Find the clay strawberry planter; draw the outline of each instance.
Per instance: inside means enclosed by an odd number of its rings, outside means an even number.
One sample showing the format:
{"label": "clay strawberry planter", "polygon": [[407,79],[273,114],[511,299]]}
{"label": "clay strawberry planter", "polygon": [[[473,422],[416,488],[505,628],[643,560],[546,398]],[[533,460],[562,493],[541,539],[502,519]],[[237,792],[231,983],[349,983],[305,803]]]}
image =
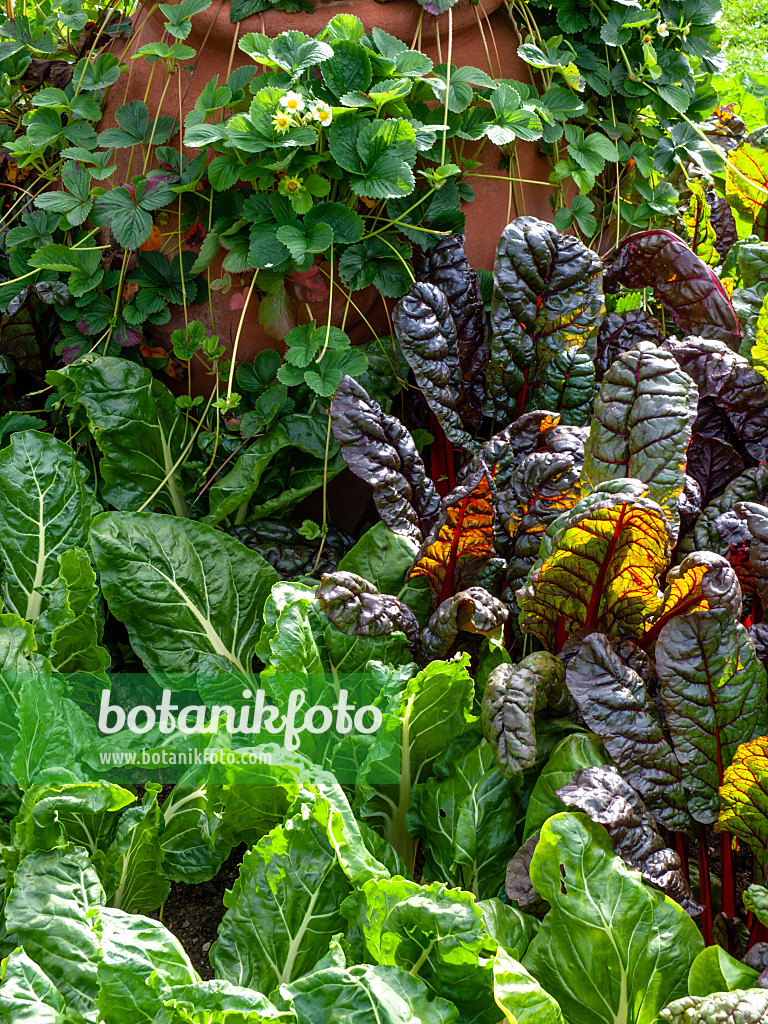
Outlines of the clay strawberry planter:
{"label": "clay strawberry planter", "polygon": [[[187,114],[204,84],[217,74],[223,83],[231,69],[248,61],[236,48],[237,39],[248,32],[261,32],[273,36],[292,28],[315,36],[337,13],[354,13],[368,30],[377,26],[422,50],[436,62],[448,60],[448,18],[429,15],[413,0],[391,0],[385,3],[367,0],[316,0],[313,13],[288,14],[274,10],[250,17],[235,25],[230,20],[228,2],[214,2],[210,8],[192,19],[192,32],[185,42],[198,52],[193,71],[181,71],[181,98],[175,88],[168,90],[159,112],[172,115]],[[466,206],[467,255],[475,267],[491,270],[499,234],[512,217],[524,213],[549,218],[549,166],[534,143],[518,143],[519,177],[535,184],[515,185],[516,196],[499,165],[499,152],[487,140],[483,148],[483,163],[471,180],[477,198]],[[459,66],[475,66],[498,78],[530,81],[529,67],[517,57],[518,38],[501,0],[480,0],[476,8],[469,0],[461,0],[453,9],[452,62]],[[156,113],[163,89],[163,77],[158,65],[129,58],[141,46],[154,41],[168,41],[161,13],[141,11],[135,20],[135,31],[121,56],[129,65],[129,74],[122,76],[109,95],[101,128],[114,126],[114,113],[123,103],[146,98],[151,114]],[[389,333],[387,310],[373,288],[353,295],[354,307],[347,310],[345,330],[357,342],[370,338],[370,328]],[[240,321],[242,304],[231,293],[213,295],[215,330],[223,344],[232,344]],[[257,322],[257,304],[251,300],[241,332],[237,358],[251,358],[261,349],[278,345]],[[208,302],[190,308],[190,316],[211,325]],[[327,302],[309,302],[312,313],[320,322],[327,317]],[[334,302],[334,322],[340,324],[347,303],[339,296]],[[118,153],[117,182],[128,172],[126,151]],[[303,301],[296,304],[300,321],[309,318]],[[212,267],[212,280],[220,274],[220,256]],[[172,321],[163,331],[168,333],[180,324]]]}

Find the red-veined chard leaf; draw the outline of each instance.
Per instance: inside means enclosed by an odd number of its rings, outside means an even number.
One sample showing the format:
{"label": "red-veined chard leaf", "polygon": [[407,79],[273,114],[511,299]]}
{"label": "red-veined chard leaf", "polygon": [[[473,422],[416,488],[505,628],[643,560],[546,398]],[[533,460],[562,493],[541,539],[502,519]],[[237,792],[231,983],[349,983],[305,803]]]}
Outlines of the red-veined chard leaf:
{"label": "red-veined chard leaf", "polygon": [[508,421],[525,407],[527,386],[532,384],[536,366],[542,367],[559,353],[574,346],[594,354],[597,333],[604,315],[601,262],[597,254],[587,248],[575,237],[562,235],[551,225],[531,217],[519,217],[504,229],[497,250],[494,277],[495,282],[492,309],[492,332],[487,380],[488,394],[487,407],[499,420]]}
{"label": "red-veined chard leaf", "polygon": [[700,337],[689,337],[679,341],[670,338],[665,344],[680,366],[696,383],[701,398],[712,398],[722,408],[750,454],[758,461],[765,461],[768,450],[768,387],[762,377],[743,357],[732,351],[721,341]]}
{"label": "red-veined chard leaf", "polygon": [[590,422],[595,389],[595,366],[592,353],[588,349],[575,345],[554,354],[541,368],[531,387],[526,404],[530,408],[537,409],[541,408],[560,413],[561,423],[582,426]]}
{"label": "red-veined chard leaf", "polygon": [[472,449],[477,445],[464,428],[459,411],[461,405],[462,381],[456,327],[446,297],[436,285],[417,281],[397,304],[393,313],[393,326],[404,355],[412,369],[418,385],[449,440],[460,449]]}
{"label": "red-veined chard leaf", "polygon": [[338,571],[324,575],[316,594],[319,604],[332,623],[342,632],[351,636],[383,636],[400,630],[414,643],[418,636],[418,623],[412,611],[395,596],[381,594],[374,585],[362,577],[351,572]]}
{"label": "red-veined chard leaf", "polygon": [[624,477],[638,479],[647,485],[651,498],[663,508],[669,521],[676,526],[678,522],[678,498],[683,489],[687,451],[697,407],[697,392],[693,381],[681,370],[671,355],[646,342],[641,342],[636,348],[619,356],[605,374],[596,400],[590,434],[586,446],[581,481],[582,493],[587,493],[599,483]]}
{"label": "red-veined chard leaf", "polygon": [[422,526],[428,528],[439,510],[439,498],[411,436],[397,418],[384,413],[353,378],[345,376],[338,387],[331,408],[332,429],[347,464],[354,473],[372,486],[377,508],[382,519],[393,532],[405,534],[418,542],[422,540]]}
{"label": "red-veined chard leaf", "polygon": [[477,635],[488,636],[499,631],[508,618],[509,612],[502,602],[480,586],[474,586],[463,590],[442,602],[430,618],[421,635],[418,653],[420,664],[427,664],[431,661],[447,657],[455,645],[459,632],[464,631]]}
{"label": "red-veined chard leaf", "polygon": [[688,450],[686,472],[696,480],[700,487],[702,506],[706,506],[723,491],[727,485],[744,471],[744,460],[734,448],[726,441],[700,433],[694,430]]}
{"label": "red-veined chard leaf", "polygon": [[459,364],[461,379],[459,412],[464,423],[470,429],[478,429],[481,425],[488,354],[486,314],[477,274],[469,265],[464,248],[465,239],[463,235],[449,235],[439,241],[427,251],[418,272],[419,279],[437,286],[445,296],[456,327]]}
{"label": "red-veined chard leaf", "polygon": [[482,718],[484,734],[494,751],[498,764],[507,778],[511,779],[535,764],[537,745],[534,718],[536,712],[551,704],[557,710],[567,710],[570,702],[564,686],[565,670],[562,660],[545,651],[533,653],[518,664],[502,664],[493,669],[488,678],[482,702]]}
{"label": "red-veined chard leaf", "polygon": [[690,826],[682,783],[682,770],[664,733],[657,707],[648,692],[648,684],[655,676],[652,663],[640,650],[626,643],[611,642],[611,638],[594,632],[585,638],[566,671],[566,685],[588,727],[601,738],[606,750],[626,780],[640,795],[654,818],[673,830],[680,831]]}
{"label": "red-veined chard leaf", "polygon": [[720,812],[715,830],[731,833],[748,845],[761,865],[768,867],[768,736],[760,736],[739,746],[730,765],[726,767],[720,792]]}
{"label": "red-veined chard leaf", "polygon": [[638,481],[610,481],[579,502],[550,526],[543,538],[538,561],[530,572],[527,586],[518,592],[522,630],[536,635],[548,650],[559,651],[567,640],[581,629],[638,637],[644,632],[645,621],[659,608],[658,578],[668,562],[669,538],[664,513]]}
{"label": "red-veined chard leaf", "polygon": [[697,821],[709,825],[718,819],[718,789],[739,745],[766,731],[766,672],[759,660],[743,626],[733,620],[730,610],[697,610],[671,620],[659,633],[655,655],[660,684],[660,699],[676,756],[684,771],[683,781],[688,794],[688,810]]}
{"label": "red-veined chard leaf", "polygon": [[688,234],[688,241],[691,249],[707,266],[712,267],[720,262],[721,256],[716,247],[716,232],[711,220],[711,211],[701,182],[693,178],[688,178],[687,187],[690,193],[688,205],[682,215],[682,220]]}
{"label": "red-veined chard leaf", "polygon": [[657,319],[641,308],[621,313],[607,313],[598,334],[595,365],[597,378],[599,382],[619,355],[636,347],[641,342],[646,341],[658,346],[664,341],[665,336],[662,326]]}
{"label": "red-veined chard leaf", "polygon": [[587,767],[577,772],[569,783],[556,791],[565,806],[577,808],[608,830],[615,851],[628,866],[640,872],[644,879],[659,888],[684,908],[693,917],[703,910],[695,901],[678,854],[667,847],[654,821],[637,792],[625,781],[614,766]]}
{"label": "red-veined chard leaf", "polygon": [[730,302],[717,276],[678,236],[666,230],[653,229],[628,236],[621,243],[604,272],[605,291],[615,293],[620,285],[635,289],[652,287],[654,296],[684,333],[719,339],[737,349],[741,338],[741,329]]}
{"label": "red-veined chard leaf", "polygon": [[435,607],[458,592],[472,585],[478,573],[494,552],[494,522],[493,493],[489,470],[482,466],[443,500],[438,520],[415,560],[411,576],[425,576],[432,590]]}

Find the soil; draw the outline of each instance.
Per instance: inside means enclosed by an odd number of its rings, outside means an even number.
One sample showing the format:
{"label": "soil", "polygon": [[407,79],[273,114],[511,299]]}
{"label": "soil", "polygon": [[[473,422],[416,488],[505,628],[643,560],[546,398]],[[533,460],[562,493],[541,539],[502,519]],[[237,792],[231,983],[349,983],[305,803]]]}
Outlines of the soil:
{"label": "soil", "polygon": [[173,883],[170,893],[163,907],[161,919],[166,927],[179,939],[198,973],[204,981],[214,978],[214,973],[209,961],[209,950],[217,935],[217,930],[224,913],[223,897],[226,889],[231,889],[238,876],[240,866],[247,847],[243,844],[234,849],[215,877],[209,881],[200,883]]}

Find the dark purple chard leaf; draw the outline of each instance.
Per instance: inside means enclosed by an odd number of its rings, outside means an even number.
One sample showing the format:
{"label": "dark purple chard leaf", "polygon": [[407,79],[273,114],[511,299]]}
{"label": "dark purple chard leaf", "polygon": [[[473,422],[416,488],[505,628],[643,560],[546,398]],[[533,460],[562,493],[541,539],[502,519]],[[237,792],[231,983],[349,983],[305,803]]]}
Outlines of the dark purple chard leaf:
{"label": "dark purple chard leaf", "polygon": [[349,376],[344,376],[337,390],[331,408],[332,429],[345,461],[353,473],[371,485],[376,506],[383,521],[393,532],[403,534],[421,543],[423,530],[428,530],[440,507],[440,500],[411,436],[398,419],[383,412],[378,404],[372,401],[362,387]]}
{"label": "dark purple chard leaf", "polygon": [[587,425],[591,419],[595,388],[595,366],[591,353],[586,349],[572,346],[554,355],[541,369],[531,390],[528,404],[537,409],[542,408],[559,412],[561,424],[581,426]]}
{"label": "dark purple chard leaf", "polygon": [[464,427],[459,412],[462,402],[462,377],[459,362],[457,331],[446,297],[437,286],[417,281],[398,302],[393,313],[394,330],[404,355],[414,373],[418,386],[438,420],[448,440],[458,448],[469,450],[477,449],[477,444]]}
{"label": "dark purple chard leaf", "polygon": [[640,342],[637,347],[616,359],[603,378],[594,408],[594,415],[586,448],[581,484],[584,491],[592,490],[601,482],[622,478],[636,478],[647,485],[651,498],[663,508],[670,522],[677,525],[677,502],[685,481],[686,456],[697,405],[697,389],[688,375],[681,371],[672,355],[646,342]]}
{"label": "dark purple chard leaf", "polygon": [[757,657],[768,670],[768,624],[764,623],[752,623],[747,630],[750,639],[755,649]]}
{"label": "dark purple chard leaf", "polygon": [[[735,528],[741,533],[740,543],[750,535],[744,522],[739,519],[734,510],[737,503],[741,501],[751,501],[768,504],[768,470],[764,467],[755,467],[747,470],[727,485],[722,494],[707,505],[700,516],[691,533],[681,544],[681,551],[709,550],[725,556],[731,555],[730,546]],[[748,548],[745,554],[748,558]]]}
{"label": "dark purple chard leaf", "polygon": [[715,231],[716,238],[715,247],[720,257],[721,261],[725,260],[732,247],[738,242],[738,235],[736,222],[729,203],[715,192],[711,190],[705,193],[705,198],[710,210],[710,222]]}
{"label": "dark purple chard leaf", "polygon": [[381,594],[371,582],[351,572],[337,571],[323,576],[316,592],[318,602],[333,625],[346,635],[367,637],[384,636],[396,631],[404,633],[410,642],[414,643],[418,637],[419,628],[415,614],[395,596]]}
{"label": "dark purple chard leaf", "polygon": [[753,571],[755,586],[764,608],[768,607],[768,507],[751,502],[740,502],[735,506],[734,510],[741,520],[745,520],[750,535],[749,550],[749,563]]}
{"label": "dark purple chard leaf", "polygon": [[597,340],[597,354],[595,362],[596,377],[599,383],[612,364],[621,354],[634,348],[643,340],[658,346],[664,341],[665,335],[661,323],[641,308],[621,313],[607,313],[602,323]]}
{"label": "dark purple chard leaf", "polygon": [[481,425],[488,355],[486,313],[482,298],[478,274],[469,266],[464,249],[465,239],[464,235],[451,235],[442,239],[426,252],[418,273],[419,280],[435,285],[441,290],[447,301],[456,327],[461,381],[459,412],[464,423],[470,429],[477,430]]}
{"label": "dark purple chard leaf", "polygon": [[469,474],[481,460],[489,469],[498,488],[502,489],[508,487],[515,470],[525,456],[538,449],[543,442],[547,432],[559,423],[559,414],[543,410],[537,410],[524,414],[508,426],[483,443],[476,459],[463,470],[463,475]]}
{"label": "dark purple chard leaf", "polygon": [[538,893],[533,885],[530,875],[530,866],[532,858],[540,837],[540,832],[536,832],[530,836],[514,855],[507,865],[505,883],[505,892],[510,901],[521,910],[533,914],[542,913],[548,909],[548,904]]}
{"label": "dark purple chard leaf", "polygon": [[493,747],[500,767],[507,778],[512,778],[535,763],[537,745],[534,719],[535,713],[550,704],[557,709],[567,709],[570,703],[564,686],[565,670],[561,660],[543,650],[530,655],[518,664],[502,664],[493,669],[488,678],[482,702],[482,718],[484,735]]}
{"label": "dark purple chard leaf", "polygon": [[[687,830],[690,825],[682,782],[682,770],[664,734],[658,709],[649,693],[643,676],[619,654],[624,649],[602,634],[594,633],[584,638],[578,653],[569,664],[566,673],[566,685],[588,727],[602,739],[606,750],[628,783],[638,792],[656,821],[675,831]],[[649,661],[638,649],[634,648],[636,659]]]}
{"label": "dark purple chard leaf", "polygon": [[685,472],[683,489],[678,496],[677,508],[682,534],[688,531],[702,511],[702,502],[701,489],[698,481]]}
{"label": "dark purple chard leaf", "polygon": [[716,822],[718,814],[718,790],[739,744],[744,743],[766,731],[766,672],[758,659],[744,627],[733,619],[731,612],[726,610],[698,610],[672,619],[660,632],[655,651],[661,702],[677,759],[682,767],[684,784],[688,794],[688,809],[695,820],[703,824]]}
{"label": "dark purple chard leaf", "polygon": [[557,795],[566,806],[577,808],[608,830],[615,851],[628,865],[641,873],[644,879],[659,888],[684,908],[692,916],[702,913],[702,908],[694,899],[678,854],[666,846],[651,815],[638,794],[612,765],[584,768],[576,773],[570,783],[556,790]]}
{"label": "dark purple chard leaf", "polygon": [[701,398],[712,398],[726,413],[737,434],[750,454],[758,461],[765,461],[768,454],[768,387],[761,376],[746,359],[731,350],[721,341],[700,337],[688,337],[680,341],[670,338],[665,344],[683,370],[696,383]]}
{"label": "dark purple chard leaf", "polygon": [[654,296],[684,333],[719,339],[737,350],[741,339],[741,328],[727,295],[716,275],[690,248],[681,238],[669,231],[654,229],[628,236],[621,243],[604,270],[604,284],[606,292],[617,292],[620,286],[635,289],[652,287]]}
{"label": "dark purple chard leaf", "polygon": [[694,424],[693,433],[716,438],[724,441],[742,453],[742,447],[738,436],[725,411],[719,407],[712,398],[704,398],[700,396],[696,420]]}
{"label": "dark purple chard leaf", "polygon": [[660,1011],[658,1017],[660,1024],[738,1024],[763,1024],[768,1018],[768,991],[757,988],[753,989],[719,992],[705,996],[687,996],[676,1000]]}
{"label": "dark purple chard leaf", "polygon": [[529,373],[534,365],[540,368],[566,348],[584,348],[593,358],[596,350],[596,336],[605,312],[602,287],[602,267],[600,257],[574,237],[562,235],[550,224],[532,217],[520,217],[507,226],[502,234],[496,253],[489,366],[487,376],[487,412],[500,421],[508,422],[525,407]]}
{"label": "dark purple chard leaf", "polygon": [[717,438],[694,432],[688,450],[686,472],[697,481],[701,490],[702,507],[706,506],[724,490],[727,485],[744,471],[744,461],[737,451],[728,443]]}
{"label": "dark purple chard leaf", "polygon": [[234,526],[226,531],[250,549],[258,552],[276,569],[281,579],[290,580],[302,575],[315,575],[334,571],[338,563],[354,544],[354,539],[343,530],[330,526],[321,549],[321,536],[311,541],[301,534],[298,526],[278,519],[262,519],[248,525]]}
{"label": "dark purple chard leaf", "polygon": [[498,631],[507,620],[509,613],[504,604],[482,587],[472,586],[443,601],[430,618],[421,635],[418,651],[418,661],[423,664],[446,658],[454,646],[460,631],[489,636]]}

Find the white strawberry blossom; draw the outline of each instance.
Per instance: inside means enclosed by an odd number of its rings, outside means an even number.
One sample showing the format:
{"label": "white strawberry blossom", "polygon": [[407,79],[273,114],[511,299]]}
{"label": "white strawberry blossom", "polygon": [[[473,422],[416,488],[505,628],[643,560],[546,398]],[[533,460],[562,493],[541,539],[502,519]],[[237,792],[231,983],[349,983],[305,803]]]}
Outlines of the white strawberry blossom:
{"label": "white strawberry blossom", "polygon": [[294,91],[289,91],[280,98],[280,103],[288,111],[292,113],[300,113],[304,108],[306,103],[302,95]]}
{"label": "white strawberry blossom", "polygon": [[320,102],[315,102],[312,106],[311,110],[313,119],[319,122],[322,127],[328,127],[332,120],[332,109],[325,104]]}

